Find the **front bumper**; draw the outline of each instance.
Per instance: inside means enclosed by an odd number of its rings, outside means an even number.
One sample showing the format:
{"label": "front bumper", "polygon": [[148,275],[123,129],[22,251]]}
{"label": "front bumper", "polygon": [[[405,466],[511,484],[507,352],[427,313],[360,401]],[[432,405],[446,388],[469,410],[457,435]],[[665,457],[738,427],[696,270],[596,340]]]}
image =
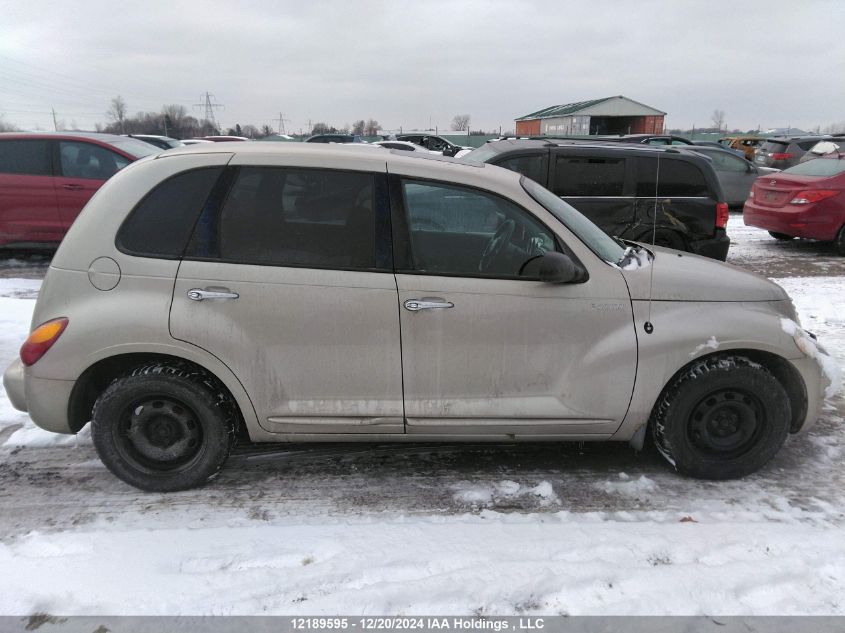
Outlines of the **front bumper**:
{"label": "front bumper", "polygon": [[690,243],[690,248],[693,253],[721,261],[725,261],[727,257],[728,252],[731,242],[724,229],[716,229],[715,237],[694,241]]}

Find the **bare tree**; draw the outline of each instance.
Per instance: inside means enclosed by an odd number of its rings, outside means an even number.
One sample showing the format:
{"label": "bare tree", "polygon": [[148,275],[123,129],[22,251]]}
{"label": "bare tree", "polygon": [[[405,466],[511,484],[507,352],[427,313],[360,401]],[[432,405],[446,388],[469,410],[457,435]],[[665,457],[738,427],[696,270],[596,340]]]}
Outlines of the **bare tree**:
{"label": "bare tree", "polygon": [[353,123],[352,128],[352,134],[364,135],[366,124],[365,120],[358,120]]}
{"label": "bare tree", "polygon": [[711,115],[711,120],[716,128],[720,130],[722,129],[725,123],[725,112],[719,109],[715,109]]}
{"label": "bare tree", "polygon": [[3,119],[1,114],[0,117],[0,132],[10,132],[18,130],[14,124],[6,123]]}
{"label": "bare tree", "polygon": [[381,125],[377,121],[373,119],[369,119],[365,126],[365,136],[377,136]]}
{"label": "bare tree", "polygon": [[470,124],[470,114],[461,114],[454,117],[452,122],[451,129],[455,131],[468,131]]}
{"label": "bare tree", "polygon": [[125,127],[124,123],[126,115],[127,107],[126,103],[120,95],[118,95],[112,100],[109,108],[107,114],[111,119],[120,125],[121,132],[125,134]]}

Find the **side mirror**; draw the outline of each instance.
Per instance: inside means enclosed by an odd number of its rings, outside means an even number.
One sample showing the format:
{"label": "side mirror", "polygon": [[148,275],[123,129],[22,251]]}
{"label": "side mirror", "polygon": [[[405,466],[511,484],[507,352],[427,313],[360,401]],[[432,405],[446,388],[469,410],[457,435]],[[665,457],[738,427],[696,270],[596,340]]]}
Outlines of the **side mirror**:
{"label": "side mirror", "polygon": [[588,280],[587,271],[566,254],[555,251],[551,251],[530,260],[522,267],[521,275],[538,279],[546,283],[582,283]]}
{"label": "side mirror", "polygon": [[443,151],[443,155],[449,157],[454,157],[458,150],[458,148],[453,146],[447,146],[449,147],[445,147]]}

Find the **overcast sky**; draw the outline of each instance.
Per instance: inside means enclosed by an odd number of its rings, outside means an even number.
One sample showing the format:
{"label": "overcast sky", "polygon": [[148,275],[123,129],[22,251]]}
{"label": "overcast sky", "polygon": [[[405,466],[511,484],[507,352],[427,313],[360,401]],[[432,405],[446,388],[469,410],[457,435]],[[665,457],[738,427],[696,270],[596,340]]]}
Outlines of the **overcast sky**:
{"label": "overcast sky", "polygon": [[309,122],[323,121],[339,127],[362,118],[376,118],[384,129],[449,127],[454,114],[469,113],[473,129],[512,129],[514,118],[551,105],[621,94],[667,112],[668,127],[708,126],[714,109],[724,109],[729,128],[812,127],[845,121],[845,0],[767,0],[544,1],[501,0],[290,2],[187,1],[86,1],[0,0],[0,116],[19,127],[52,129],[51,106],[68,126],[92,129],[95,122],[104,122],[111,97],[122,94],[130,112],[159,110],[164,103],[179,103],[201,115],[193,106],[207,90],[225,107],[215,111],[221,124],[277,125],[283,111],[288,131],[306,130]]}

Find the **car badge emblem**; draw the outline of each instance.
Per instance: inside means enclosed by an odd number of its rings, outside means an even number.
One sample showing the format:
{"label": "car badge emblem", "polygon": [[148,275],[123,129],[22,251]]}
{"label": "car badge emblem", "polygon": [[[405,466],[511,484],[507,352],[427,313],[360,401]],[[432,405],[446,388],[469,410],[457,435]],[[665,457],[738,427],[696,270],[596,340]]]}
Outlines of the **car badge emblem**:
{"label": "car badge emblem", "polygon": [[773,185],[777,184],[777,181],[776,180],[772,180],[771,179],[770,184]]}

